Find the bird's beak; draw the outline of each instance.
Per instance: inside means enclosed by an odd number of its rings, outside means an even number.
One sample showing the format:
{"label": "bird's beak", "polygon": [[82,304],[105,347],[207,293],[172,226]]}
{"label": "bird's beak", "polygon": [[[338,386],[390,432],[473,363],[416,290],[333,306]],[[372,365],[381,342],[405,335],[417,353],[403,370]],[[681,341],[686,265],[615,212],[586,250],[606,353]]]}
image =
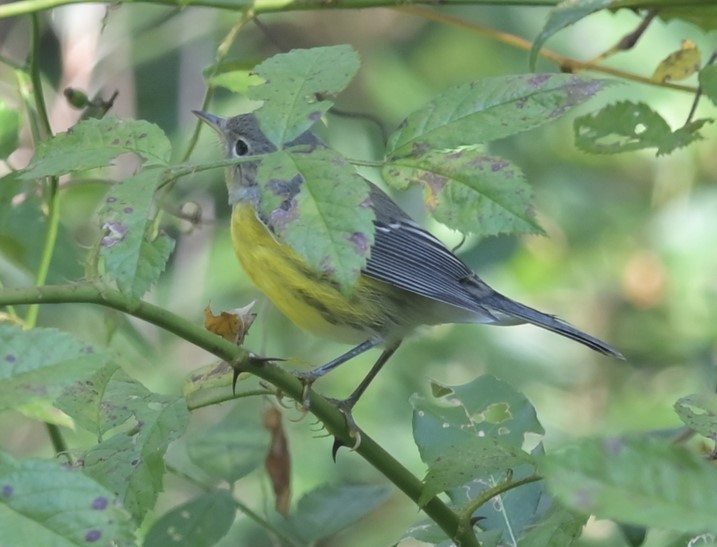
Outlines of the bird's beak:
{"label": "bird's beak", "polygon": [[197,116],[201,120],[205,122],[216,131],[220,134],[222,134],[226,126],[227,119],[212,114],[204,111],[192,110],[193,114]]}

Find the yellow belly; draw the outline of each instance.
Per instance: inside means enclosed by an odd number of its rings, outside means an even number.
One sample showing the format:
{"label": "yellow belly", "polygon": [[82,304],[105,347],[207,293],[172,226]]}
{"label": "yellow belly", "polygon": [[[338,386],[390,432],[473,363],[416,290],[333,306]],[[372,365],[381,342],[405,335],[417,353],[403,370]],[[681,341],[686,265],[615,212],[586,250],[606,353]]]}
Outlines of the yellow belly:
{"label": "yellow belly", "polygon": [[287,246],[279,243],[257,216],[254,207],[247,203],[237,203],[232,214],[231,231],[234,249],[244,269],[255,284],[283,314],[300,327],[321,336],[347,343],[359,343],[375,336],[384,336],[389,327],[385,315],[385,296],[381,290],[383,283],[363,277],[351,295],[345,295],[326,277],[311,271],[297,253]]}

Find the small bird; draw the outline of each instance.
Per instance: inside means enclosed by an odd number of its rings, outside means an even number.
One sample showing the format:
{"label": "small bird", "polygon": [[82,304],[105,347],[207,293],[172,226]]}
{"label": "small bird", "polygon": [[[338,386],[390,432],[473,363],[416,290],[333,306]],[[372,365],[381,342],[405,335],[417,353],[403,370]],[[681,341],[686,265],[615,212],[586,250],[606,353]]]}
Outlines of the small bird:
{"label": "small bird", "polygon": [[[383,347],[382,353],[366,377],[346,400],[335,401],[353,430],[358,431],[351,413],[357,401],[406,336],[420,326],[450,323],[481,323],[497,325],[513,325],[530,323],[574,340],[598,352],[616,358],[625,359],[617,349],[551,315],[546,314],[507,298],[490,287],[438,239],[422,228],[381,189],[366,179],[370,192],[370,205],[375,215],[375,234],[369,257],[354,290],[347,294],[326,274],[313,269],[289,246],[278,240],[269,220],[260,214],[261,193],[256,179],[259,159],[255,162],[240,163],[227,168],[228,199],[232,206],[231,231],[234,249],[245,271],[261,291],[295,324],[313,333],[342,342],[356,344],[354,348],[326,364],[308,372],[298,374],[306,386],[304,405],[309,405],[308,390],[314,381],[341,364],[374,347]],[[226,119],[205,112],[193,111],[197,116],[218,132],[224,142],[228,158],[267,154],[277,150],[264,134],[254,114],[244,114]],[[286,145],[326,146],[319,138],[309,131]]]}

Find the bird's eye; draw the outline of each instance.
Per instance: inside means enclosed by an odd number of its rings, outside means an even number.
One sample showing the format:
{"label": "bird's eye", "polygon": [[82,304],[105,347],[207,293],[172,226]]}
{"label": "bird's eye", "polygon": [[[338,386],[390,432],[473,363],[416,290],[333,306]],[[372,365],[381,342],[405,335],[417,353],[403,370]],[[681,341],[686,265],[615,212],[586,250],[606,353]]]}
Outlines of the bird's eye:
{"label": "bird's eye", "polygon": [[238,157],[247,155],[249,152],[249,146],[247,142],[242,138],[238,138],[234,144],[233,151],[234,155]]}

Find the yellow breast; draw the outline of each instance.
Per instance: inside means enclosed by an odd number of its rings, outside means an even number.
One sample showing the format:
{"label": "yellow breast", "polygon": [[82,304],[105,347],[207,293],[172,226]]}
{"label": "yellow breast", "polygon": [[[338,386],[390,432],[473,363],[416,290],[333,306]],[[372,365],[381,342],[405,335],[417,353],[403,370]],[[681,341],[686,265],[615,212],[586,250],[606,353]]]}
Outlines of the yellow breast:
{"label": "yellow breast", "polygon": [[380,291],[382,283],[362,277],[358,286],[351,295],[345,295],[325,276],[310,269],[299,255],[289,247],[280,243],[258,217],[252,204],[239,202],[234,207],[231,225],[231,231],[234,249],[244,269],[255,284],[274,304],[279,310],[300,327],[321,336],[348,343],[360,343],[373,336],[382,335],[387,326],[382,312],[383,296]]}

